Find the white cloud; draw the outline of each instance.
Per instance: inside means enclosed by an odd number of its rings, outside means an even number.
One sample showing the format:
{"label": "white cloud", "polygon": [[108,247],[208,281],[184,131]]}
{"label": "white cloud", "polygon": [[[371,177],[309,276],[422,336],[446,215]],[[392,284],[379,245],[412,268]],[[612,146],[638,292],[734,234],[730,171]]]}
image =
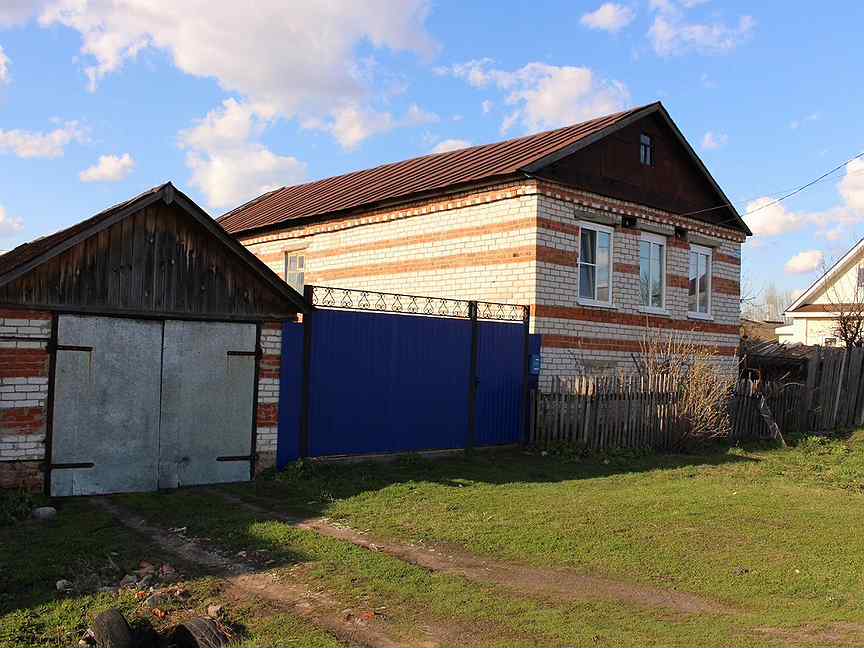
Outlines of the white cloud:
{"label": "white cloud", "polygon": [[11,236],[21,231],[24,226],[21,218],[8,215],[4,208],[0,205],[0,237]]}
{"label": "white cloud", "polygon": [[[726,53],[734,49],[752,35],[756,23],[752,16],[742,15],[735,26],[717,22],[706,23],[688,22],[683,13],[671,0],[652,0],[651,7],[659,12],[648,32],[648,36],[656,53],[661,56],[670,56],[683,54],[691,51],[703,54],[719,54]],[[686,9],[699,3],[683,3]]]}
{"label": "white cloud", "polygon": [[233,207],[253,197],[277,187],[302,181],[305,177],[306,166],[294,157],[275,154],[257,140],[274,116],[272,107],[262,104],[251,104],[227,98],[220,108],[211,111],[193,127],[180,132],[178,140],[181,148],[187,149],[186,164],[192,172],[191,182],[203,192],[208,204],[215,208]]}
{"label": "white cloud", "polygon": [[415,104],[411,104],[403,117],[397,118],[390,112],[377,111],[357,104],[346,104],[332,110],[328,120],[316,119],[307,120],[303,124],[305,128],[320,130],[331,133],[344,149],[353,150],[363,141],[371,136],[388,132],[394,129],[438,122],[440,118],[435,114],[424,110]]}
{"label": "white cloud", "polygon": [[83,182],[116,182],[124,179],[131,173],[135,166],[135,162],[128,152],[121,156],[111,155],[104,155],[99,157],[98,162],[79,173],[79,179]]}
{"label": "white cloud", "polygon": [[716,133],[713,131],[707,131],[702,138],[701,147],[706,150],[716,150],[726,145],[728,141],[728,136],[724,133]]}
{"label": "white cloud", "polygon": [[40,0],[4,0],[0,5],[0,27],[8,27],[22,24],[26,22],[38,12],[44,3]]}
{"label": "white cloud", "polygon": [[799,253],[788,260],[785,265],[785,272],[792,274],[804,274],[816,271],[824,265],[824,253],[818,250],[808,250]]}
{"label": "white cloud", "polygon": [[789,123],[789,127],[794,130],[797,129],[803,125],[808,122],[818,121],[820,117],[819,113],[813,113],[809,114],[802,118],[798,119],[794,119]]}
{"label": "white cloud", "polygon": [[434,146],[430,152],[434,154],[438,153],[442,153],[465,148],[471,146],[471,142],[464,139],[445,139]]}
{"label": "white cloud", "polygon": [[9,71],[10,61],[3,49],[0,45],[0,85],[4,84],[9,82],[10,76]]}
{"label": "white cloud", "polygon": [[859,211],[864,215],[864,159],[858,158],[847,163],[846,168],[846,174],[841,180],[838,187],[840,193],[847,205],[852,209]]}
{"label": "white cloud", "polygon": [[630,23],[635,18],[635,12],[628,7],[607,1],[594,11],[583,15],[580,20],[581,24],[592,29],[603,30],[614,33],[618,31]]}
{"label": "white cloud", "polygon": [[492,59],[479,59],[443,68],[438,68],[436,72],[463,79],[473,87],[483,88],[492,85],[505,93],[505,103],[514,107],[501,125],[502,132],[506,132],[518,122],[529,132],[581,122],[598,116],[623,110],[629,102],[629,92],[621,82],[598,79],[590,68],[570,66],[557,66],[536,62],[530,63],[516,70],[508,71],[494,68]]}
{"label": "white cloud", "polygon": [[846,173],[837,185],[839,195],[842,200],[841,204],[821,211],[805,212],[797,212],[788,210],[783,203],[776,203],[776,198],[762,197],[750,202],[746,206],[744,218],[756,236],[749,241],[756,246],[762,245],[764,239],[798,232],[807,227],[815,228],[814,235],[832,242],[848,237],[850,230],[864,223],[864,160],[859,158],[846,164]]}
{"label": "white cloud", "polygon": [[87,131],[77,121],[70,121],[47,133],[14,129],[10,130],[0,130],[0,152],[11,152],[21,158],[56,158],[62,156],[67,145],[73,142],[81,143],[87,141]]}
{"label": "white cloud", "polygon": [[488,114],[492,110],[494,106],[494,102],[490,100],[485,100],[481,102],[481,107],[483,114]]}
{"label": "white cloud", "polygon": [[81,33],[86,75],[92,90],[107,75],[117,71],[146,49],[166,51],[181,72],[200,77],[215,78],[225,90],[238,93],[252,101],[273,105],[284,117],[324,113],[332,104],[362,98],[375,67],[366,59],[358,61],[355,50],[362,42],[396,51],[411,51],[427,56],[438,48],[423,26],[429,9],[428,0],[406,0],[396,3],[385,0],[358,0],[346,3],[257,0],[252,8],[243,3],[188,0],[181,2],[126,1],[118,4],[115,0],[52,0],[40,15],[41,25],[64,25]]}

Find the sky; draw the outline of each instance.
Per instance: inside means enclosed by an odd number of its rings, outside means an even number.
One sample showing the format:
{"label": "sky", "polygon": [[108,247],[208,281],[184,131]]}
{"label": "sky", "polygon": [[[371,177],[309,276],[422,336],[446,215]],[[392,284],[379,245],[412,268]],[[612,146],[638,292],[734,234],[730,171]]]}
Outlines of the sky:
{"label": "sky", "polygon": [[[864,89],[860,73],[864,3],[856,0],[824,2],[685,0],[478,2],[354,0],[349,2],[182,0],[0,0],[0,251],[60,229],[170,179],[215,217],[267,190],[433,152],[517,136],[660,100],[755,233],[743,249],[743,289],[757,296],[769,283],[789,292],[804,288],[864,234],[864,159],[852,159],[864,151]],[[838,171],[779,204],[771,201],[837,167]]]}

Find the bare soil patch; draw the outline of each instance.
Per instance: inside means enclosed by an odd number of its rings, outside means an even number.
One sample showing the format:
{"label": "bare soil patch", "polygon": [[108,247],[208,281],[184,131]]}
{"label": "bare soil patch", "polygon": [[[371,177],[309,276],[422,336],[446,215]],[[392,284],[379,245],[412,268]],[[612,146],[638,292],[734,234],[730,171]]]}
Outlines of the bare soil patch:
{"label": "bare soil patch", "polygon": [[722,614],[736,611],[729,606],[691,593],[665,589],[583,574],[566,569],[542,569],[478,557],[452,545],[420,546],[374,538],[324,518],[306,520],[280,513],[269,508],[214,489],[212,493],[217,494],[233,504],[240,505],[257,514],[267,516],[298,528],[310,530],[325,536],[345,541],[372,551],[378,551],[432,571],[458,575],[475,582],[498,585],[537,598],[558,601],[610,600],[652,609],[661,608],[677,614]]}
{"label": "bare soil patch", "polygon": [[288,569],[261,569],[252,562],[239,560],[203,546],[196,540],[187,538],[150,524],[142,517],[105,498],[93,498],[92,503],[108,512],[124,525],[146,536],[163,549],[221,579],[222,590],[227,600],[248,605],[251,598],[263,602],[262,613],[288,612],[302,618],[328,631],[340,640],[350,645],[395,647],[408,645],[426,647],[483,643],[482,628],[472,628],[458,622],[437,623],[427,619],[421,626],[412,626],[410,634],[384,614],[369,610],[354,610],[333,593],[309,583],[304,565],[296,565]]}

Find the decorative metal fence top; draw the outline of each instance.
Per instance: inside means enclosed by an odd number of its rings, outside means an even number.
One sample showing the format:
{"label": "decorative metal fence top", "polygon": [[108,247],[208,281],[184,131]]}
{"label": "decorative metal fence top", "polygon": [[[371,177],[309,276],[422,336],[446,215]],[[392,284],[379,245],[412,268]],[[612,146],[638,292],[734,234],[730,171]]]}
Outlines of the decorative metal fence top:
{"label": "decorative metal fence top", "polygon": [[311,301],[313,306],[324,308],[362,310],[405,314],[467,319],[472,317],[472,306],[476,308],[476,318],[484,320],[527,321],[529,311],[527,306],[483,301],[463,300],[372,291],[322,286],[306,286],[311,292]]}

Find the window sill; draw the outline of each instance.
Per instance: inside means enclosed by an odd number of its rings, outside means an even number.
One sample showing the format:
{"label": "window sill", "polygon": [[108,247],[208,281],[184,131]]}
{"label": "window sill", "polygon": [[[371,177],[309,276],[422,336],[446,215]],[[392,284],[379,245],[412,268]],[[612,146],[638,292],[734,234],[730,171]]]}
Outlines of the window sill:
{"label": "window sill", "polygon": [[577,303],[581,306],[600,309],[614,310],[618,310],[618,306],[613,303],[581,298],[577,298]]}
{"label": "window sill", "polygon": [[639,306],[639,312],[641,313],[658,316],[666,317],[670,317],[672,316],[671,312],[663,308],[652,307],[644,306]]}
{"label": "window sill", "polygon": [[692,319],[708,321],[713,321],[714,317],[710,313],[688,312],[687,315],[688,319]]}

